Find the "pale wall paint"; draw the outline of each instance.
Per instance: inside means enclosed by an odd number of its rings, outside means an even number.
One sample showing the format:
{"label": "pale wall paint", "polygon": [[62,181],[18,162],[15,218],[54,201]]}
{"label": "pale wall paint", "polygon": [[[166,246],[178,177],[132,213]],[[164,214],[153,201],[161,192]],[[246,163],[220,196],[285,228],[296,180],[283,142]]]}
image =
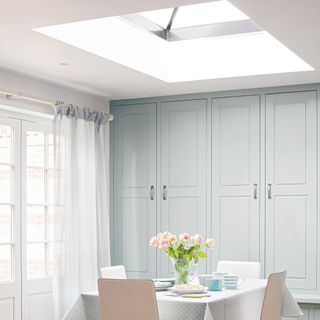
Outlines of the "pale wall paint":
{"label": "pale wall paint", "polygon": [[[5,89],[22,92],[50,100],[58,100],[63,101],[66,103],[71,103],[96,109],[103,111],[109,111],[109,101],[104,97],[95,95],[85,92],[76,90],[53,82],[41,80],[19,73],[4,69],[0,69],[0,88]],[[53,114],[53,110],[50,106],[24,102],[17,100],[8,100],[2,95],[0,95],[0,105],[10,106],[27,110],[49,114]]]}

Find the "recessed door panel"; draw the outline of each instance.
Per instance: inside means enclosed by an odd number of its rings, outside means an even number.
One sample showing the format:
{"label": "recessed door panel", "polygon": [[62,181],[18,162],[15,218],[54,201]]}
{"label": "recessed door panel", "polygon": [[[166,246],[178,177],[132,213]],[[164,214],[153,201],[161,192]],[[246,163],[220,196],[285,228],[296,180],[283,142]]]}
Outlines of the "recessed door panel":
{"label": "recessed door panel", "polygon": [[275,183],[279,185],[282,184],[306,184],[306,102],[301,103],[274,103],[274,130],[275,136],[274,145],[275,167]]}
{"label": "recessed door panel", "polygon": [[221,108],[219,120],[220,126],[220,186],[233,186],[248,185],[250,182],[250,104],[246,104],[241,107],[231,104],[230,106]]}
{"label": "recessed door panel", "polygon": [[197,110],[173,110],[168,112],[168,138],[168,158],[168,172],[169,170],[168,179],[169,177],[168,185],[172,187],[195,187],[197,183],[197,143],[198,145],[197,136]]}
{"label": "recessed door panel", "polygon": [[147,135],[149,123],[148,122],[148,114],[144,113],[139,113],[135,114],[124,114],[121,121],[122,154],[121,162],[122,166],[122,187],[147,187],[148,183],[148,172],[144,169],[148,167],[149,156],[147,147],[149,136]]}
{"label": "recessed door panel", "polygon": [[[306,196],[276,196],[274,201],[275,205],[275,213],[277,213],[274,218],[275,223],[274,224],[275,227],[274,234],[275,239],[274,270],[288,270],[287,273],[288,278],[300,278],[302,279],[306,277],[306,260],[304,257],[306,250],[307,240],[306,242],[307,232],[306,227],[307,217],[306,213],[307,207],[307,201]],[[288,229],[288,222],[290,225],[290,229]],[[300,257],[298,262],[297,264],[297,257]]]}
{"label": "recessed door panel", "polygon": [[220,237],[218,241],[220,252],[220,259],[223,260],[250,260],[250,214],[251,216],[250,207],[250,197],[220,197]]}
{"label": "recessed door panel", "polygon": [[123,262],[127,269],[136,272],[148,272],[148,251],[140,250],[149,242],[148,235],[148,230],[150,222],[149,219],[148,205],[149,199],[145,198],[122,198],[122,239]]}

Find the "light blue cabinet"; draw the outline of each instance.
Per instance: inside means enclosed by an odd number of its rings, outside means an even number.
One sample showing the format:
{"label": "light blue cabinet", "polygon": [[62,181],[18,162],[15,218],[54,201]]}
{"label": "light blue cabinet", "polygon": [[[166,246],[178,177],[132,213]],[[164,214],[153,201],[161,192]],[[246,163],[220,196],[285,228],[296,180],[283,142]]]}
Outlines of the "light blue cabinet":
{"label": "light blue cabinet", "polygon": [[217,245],[213,253],[213,267],[220,260],[260,261],[261,256],[260,251],[260,155],[260,96],[253,96],[235,97],[212,99],[212,232],[215,237]]}
{"label": "light blue cabinet", "polygon": [[317,116],[316,91],[305,92],[267,95],[266,100],[266,180],[267,186],[266,199],[266,269],[267,273],[278,270],[287,270],[287,285],[296,291],[315,290],[317,286]]}
{"label": "light blue cabinet", "polygon": [[[206,143],[206,117],[207,103],[205,99],[198,100],[170,101],[161,103],[159,111],[159,132],[160,139],[158,147],[160,162],[160,185],[161,195],[159,199],[160,206],[159,210],[160,224],[160,230],[166,230],[178,234],[184,232],[188,232],[191,234],[199,233],[206,237],[207,220],[206,219]],[[159,276],[168,276],[172,270],[170,260],[168,263],[168,258],[161,254]],[[206,265],[203,260],[201,264],[202,272],[206,272]]]}
{"label": "light blue cabinet", "polygon": [[114,112],[113,152],[114,152],[113,166],[114,170],[113,175],[114,182],[113,199],[113,235],[113,249],[114,255],[113,264],[124,264],[129,277],[150,278],[156,276],[156,251],[149,247],[149,240],[156,232],[156,200],[153,194],[156,187],[156,104],[143,104],[118,107]]}
{"label": "light blue cabinet", "polygon": [[[296,293],[320,295],[320,271],[319,267],[320,221],[318,212],[319,156],[318,97],[320,93],[320,85],[306,85],[306,86],[212,93],[170,97],[161,97],[112,102],[112,111],[116,118],[112,125],[113,143],[113,247],[113,263],[124,263],[131,277],[141,277],[166,276],[170,274],[170,265],[167,259],[148,246],[149,237],[164,229],[178,233],[183,231],[196,232],[215,238],[217,245],[209,255],[207,270],[204,264],[201,272],[211,272],[219,259],[258,260],[262,261],[264,277],[275,270],[288,269],[287,285]],[[304,305],[305,315],[304,320],[320,320],[319,307]],[[154,186],[154,201],[150,197],[151,186]]]}
{"label": "light blue cabinet", "polygon": [[[113,125],[113,182],[113,230],[113,264],[125,264],[129,277],[151,277],[172,275],[170,260],[159,252],[157,257],[157,250],[149,247],[149,238],[161,231],[169,231],[178,234],[183,232],[200,233],[205,237],[207,228],[206,213],[206,186],[207,182],[206,167],[206,116],[207,106],[206,99],[198,100],[175,101],[162,103],[157,109],[156,103],[122,105],[113,110],[115,118]],[[206,273],[206,263],[202,261],[201,270]]]}

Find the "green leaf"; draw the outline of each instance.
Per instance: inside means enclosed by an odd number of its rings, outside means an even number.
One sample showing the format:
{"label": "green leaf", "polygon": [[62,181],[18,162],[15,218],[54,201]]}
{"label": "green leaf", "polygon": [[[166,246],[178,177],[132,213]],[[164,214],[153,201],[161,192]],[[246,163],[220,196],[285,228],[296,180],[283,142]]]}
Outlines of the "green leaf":
{"label": "green leaf", "polygon": [[207,258],[207,254],[205,252],[201,251],[198,252],[199,257],[203,258]]}
{"label": "green leaf", "polygon": [[185,258],[186,256],[186,260],[187,258],[190,262],[192,259],[192,255],[188,254],[186,254]]}

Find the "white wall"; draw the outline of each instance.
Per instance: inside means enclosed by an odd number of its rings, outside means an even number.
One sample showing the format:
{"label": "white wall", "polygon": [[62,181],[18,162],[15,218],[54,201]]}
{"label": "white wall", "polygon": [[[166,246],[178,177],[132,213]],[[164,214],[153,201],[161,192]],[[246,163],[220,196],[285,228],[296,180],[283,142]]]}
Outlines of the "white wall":
{"label": "white wall", "polygon": [[[0,89],[5,89],[22,92],[46,99],[47,100],[57,100],[78,105],[100,110],[107,111],[109,110],[109,102],[105,97],[99,96],[69,88],[49,81],[32,78],[23,74],[3,69],[0,69]],[[17,100],[7,100],[5,96],[0,95],[0,105],[10,106],[48,114],[53,114],[53,109],[49,106],[25,102]]]}

